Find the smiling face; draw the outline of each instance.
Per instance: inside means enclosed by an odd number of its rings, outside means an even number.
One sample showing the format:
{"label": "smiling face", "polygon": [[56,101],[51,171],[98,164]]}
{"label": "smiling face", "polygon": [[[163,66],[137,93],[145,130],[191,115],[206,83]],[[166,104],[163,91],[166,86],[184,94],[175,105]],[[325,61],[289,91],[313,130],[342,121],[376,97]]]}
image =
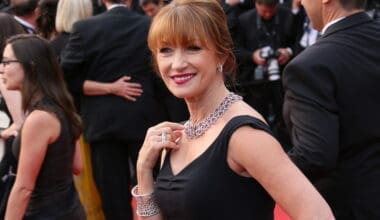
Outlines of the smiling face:
{"label": "smiling face", "polygon": [[[191,98],[224,85],[224,76],[233,79],[235,72],[235,57],[233,51],[233,43],[227,25],[226,16],[221,6],[217,1],[202,0],[194,0],[192,1],[174,1],[161,9],[154,19],[149,32],[148,39],[148,45],[155,58],[156,68],[171,92],[176,96],[182,98]],[[223,65],[223,71],[219,68]]]}
{"label": "smiling face", "polygon": [[215,51],[203,46],[199,43],[196,43],[188,45],[171,45],[159,47],[156,56],[158,68],[162,78],[169,90],[176,96],[180,98],[190,98],[205,92],[206,90],[211,89],[215,86],[223,82],[223,77],[222,73],[217,71],[217,68],[222,62],[216,55]]}
{"label": "smiling face", "polygon": [[24,79],[24,74],[25,76],[24,70],[22,65],[17,59],[14,54],[13,50],[10,44],[7,44],[4,50],[2,63],[0,68],[0,72],[3,72],[2,78],[5,85],[8,90],[20,90],[22,86]]}

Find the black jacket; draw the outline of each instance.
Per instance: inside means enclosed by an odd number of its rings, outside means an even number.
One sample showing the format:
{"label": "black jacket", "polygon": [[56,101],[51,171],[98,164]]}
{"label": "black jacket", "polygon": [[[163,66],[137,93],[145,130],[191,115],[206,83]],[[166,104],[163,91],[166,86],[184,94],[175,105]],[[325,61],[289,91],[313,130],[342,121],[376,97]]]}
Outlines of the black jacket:
{"label": "black jacket", "polygon": [[125,75],[132,76],[132,81],[142,84],[143,93],[135,103],[115,95],[91,96],[82,95],[81,106],[81,113],[84,125],[84,134],[87,141],[93,141],[110,138],[125,140],[132,139],[144,139],[147,128],[163,120],[163,114],[162,105],[156,100],[154,82],[155,76],[151,67],[151,54],[147,46],[147,36],[150,24],[150,19],[146,17],[130,11],[125,7],[116,7],[104,13],[75,23],[68,44],[62,54],[61,61],[70,90],[74,92],[82,92],[83,83],[86,79],[101,82],[113,82]]}
{"label": "black jacket", "polygon": [[285,69],[283,77],[283,83],[285,91],[284,116],[294,146],[289,155],[293,161],[315,185],[332,208],[337,219],[380,219],[380,118],[379,114],[380,108],[380,24],[373,21],[366,13],[362,12],[347,17],[329,27],[317,43],[307,48],[290,62]]}

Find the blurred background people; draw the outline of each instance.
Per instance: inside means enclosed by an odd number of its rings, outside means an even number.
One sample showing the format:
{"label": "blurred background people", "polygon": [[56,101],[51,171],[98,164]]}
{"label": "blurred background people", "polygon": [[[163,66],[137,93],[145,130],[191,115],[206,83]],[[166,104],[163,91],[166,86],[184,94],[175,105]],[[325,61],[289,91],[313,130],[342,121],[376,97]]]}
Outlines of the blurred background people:
{"label": "blurred background people", "polygon": [[298,55],[301,52],[306,48],[314,44],[320,36],[320,32],[312,27],[312,23],[310,21],[302,5],[301,4],[301,0],[293,0],[292,5],[292,13],[294,14],[295,18],[294,22],[296,27],[297,35],[296,33],[295,43],[293,47],[293,52],[294,56]]}
{"label": "blurred background people", "polygon": [[38,16],[36,20],[36,30],[39,35],[48,40],[52,40],[56,37],[57,33],[55,26],[55,20],[58,2],[58,0],[39,0],[37,10]]}
{"label": "blurred background people", "polygon": [[254,1],[256,0],[219,0],[219,1],[222,6],[225,13],[227,17],[227,21],[230,33],[233,39],[235,39],[237,30],[238,23],[238,19],[239,15],[246,11],[251,9],[254,8]]}
{"label": "blurred background people", "polygon": [[380,19],[380,0],[368,0],[367,3],[366,10],[369,15],[374,19]]}
{"label": "blurred background people", "polygon": [[[60,0],[57,7],[57,11],[55,19],[55,28],[58,33],[57,37],[53,39],[50,43],[52,46],[59,60],[61,60],[61,55],[62,51],[68,43],[70,34],[73,30],[73,24],[78,21],[92,16],[93,12],[92,7],[91,0]],[[74,102],[77,109],[80,113],[80,104],[81,92],[70,91],[74,99]]]}
{"label": "blurred background people", "polygon": [[19,134],[13,144],[13,152],[17,162],[16,178],[8,201],[5,219],[57,219],[57,218],[82,220],[86,218],[73,182],[73,173],[77,174],[81,171],[82,165],[76,141],[81,132],[81,124],[70,95],[66,88],[61,70],[52,49],[47,41],[35,35],[24,35],[15,35],[8,39],[3,54],[2,65],[3,79],[7,89],[21,91],[23,111],[28,114]]}
{"label": "blurred background people", "polygon": [[139,4],[142,9],[147,16],[153,18],[159,11],[163,6],[163,0],[139,0]]}
{"label": "blurred background people", "polygon": [[38,6],[38,1],[40,0],[11,0],[10,8],[10,12],[14,15],[15,18],[22,26],[26,33],[34,34],[37,33],[36,30],[36,25],[37,19],[39,15],[37,10],[36,9]]}
{"label": "blurred background people", "polygon": [[57,10],[55,20],[55,28],[58,33],[57,37],[51,41],[51,45],[52,45],[56,53],[57,57],[60,57],[61,53],[63,49],[66,45],[69,39],[69,36],[73,29],[73,24],[78,21],[92,16],[93,12],[92,0],[59,0],[57,7]]}
{"label": "blurred background people", "polygon": [[[0,145],[0,195],[3,196],[0,200],[0,219],[4,219],[7,200],[4,195],[9,194],[12,183],[14,181],[14,177],[10,176],[9,172],[11,168],[16,166],[16,162],[13,156],[12,149],[13,138],[17,135],[24,118],[24,114],[22,110],[21,99],[21,95],[20,91],[13,91],[7,90],[2,79],[0,79],[0,130],[1,134]],[[24,31],[20,24],[11,15],[4,13],[0,13],[0,60],[3,60],[3,51],[7,39],[11,36],[18,34],[24,33]],[[0,75],[3,75],[4,69],[3,71],[4,66],[2,62],[0,65]]]}
{"label": "blurred background people", "polygon": [[[54,50],[59,61],[60,61],[61,52],[69,41],[69,36],[73,29],[73,24],[78,21],[92,16],[93,12],[92,0],[59,0],[56,15],[55,24],[58,35],[52,40],[50,42]],[[93,179],[91,163],[91,150],[87,143],[83,140],[83,136],[81,136],[80,147],[83,163],[83,171],[81,175],[75,176],[74,181],[87,216],[87,219],[96,220],[103,220],[104,216],[101,208],[101,204],[99,195]],[[80,103],[81,93],[70,93],[73,97],[75,105],[78,111],[80,111]]]}
{"label": "blurred background people", "polygon": [[80,106],[84,127],[84,138],[90,144],[94,178],[101,197],[102,205],[106,219],[132,219],[130,187],[135,180],[135,166],[139,149],[142,145],[146,130],[150,126],[165,119],[164,105],[159,101],[155,90],[155,76],[150,65],[151,54],[146,43],[146,39],[150,24],[150,18],[131,11],[124,5],[122,0],[104,0],[107,9],[105,13],[79,21],[75,23],[67,45],[62,52],[61,61],[69,88],[82,94]]}
{"label": "blurred background people", "polygon": [[[6,139],[12,136],[16,136],[19,129],[24,119],[24,114],[21,107],[21,95],[20,91],[10,91],[6,89],[4,84],[2,80],[0,80],[0,85],[1,99],[0,97],[1,110],[7,114],[8,119],[10,123],[2,127],[1,138]],[[0,60],[2,60],[3,52],[5,45],[7,39],[12,36],[18,34],[25,33],[23,29],[19,23],[11,15],[4,13],[0,13]],[[1,70],[0,73],[4,73]]]}
{"label": "blurred background people", "polygon": [[0,12],[8,12],[8,11],[10,8],[10,1],[8,0],[1,0],[0,3]]}
{"label": "blurred background people", "polygon": [[282,74],[282,70],[286,63],[292,58],[293,54],[292,48],[295,41],[295,30],[294,17],[290,9],[280,5],[278,0],[255,0],[255,8],[244,13],[239,16],[239,23],[236,35],[236,52],[239,64],[239,69],[237,79],[239,86],[239,91],[243,94],[244,100],[261,113],[268,122],[276,136],[280,140],[284,147],[289,145],[289,139],[284,126],[282,118],[282,114],[283,92],[280,78]]}

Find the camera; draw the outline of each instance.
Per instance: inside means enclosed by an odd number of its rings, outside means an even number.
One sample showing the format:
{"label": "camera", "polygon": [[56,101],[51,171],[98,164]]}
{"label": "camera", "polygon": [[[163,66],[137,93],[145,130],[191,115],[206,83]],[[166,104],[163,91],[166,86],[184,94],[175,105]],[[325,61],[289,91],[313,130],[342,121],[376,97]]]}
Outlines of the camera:
{"label": "camera", "polygon": [[278,61],[278,57],[280,56],[279,52],[275,51],[272,47],[268,46],[261,48],[260,53],[260,57],[266,60],[266,64],[264,65],[260,65],[255,68],[254,77],[257,80],[263,80],[266,75],[268,79],[270,81],[280,80],[280,69]]}

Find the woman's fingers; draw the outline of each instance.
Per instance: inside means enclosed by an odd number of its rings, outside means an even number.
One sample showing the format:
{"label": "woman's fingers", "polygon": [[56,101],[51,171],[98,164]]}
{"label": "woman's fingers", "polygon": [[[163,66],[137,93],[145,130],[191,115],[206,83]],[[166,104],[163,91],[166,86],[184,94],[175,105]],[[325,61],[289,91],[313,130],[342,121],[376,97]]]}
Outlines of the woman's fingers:
{"label": "woman's fingers", "polygon": [[149,169],[153,169],[163,149],[174,149],[174,150],[179,148],[178,142],[182,134],[183,126],[182,124],[170,122],[164,122],[148,129],[144,142],[139,154],[139,161],[142,166]]}

